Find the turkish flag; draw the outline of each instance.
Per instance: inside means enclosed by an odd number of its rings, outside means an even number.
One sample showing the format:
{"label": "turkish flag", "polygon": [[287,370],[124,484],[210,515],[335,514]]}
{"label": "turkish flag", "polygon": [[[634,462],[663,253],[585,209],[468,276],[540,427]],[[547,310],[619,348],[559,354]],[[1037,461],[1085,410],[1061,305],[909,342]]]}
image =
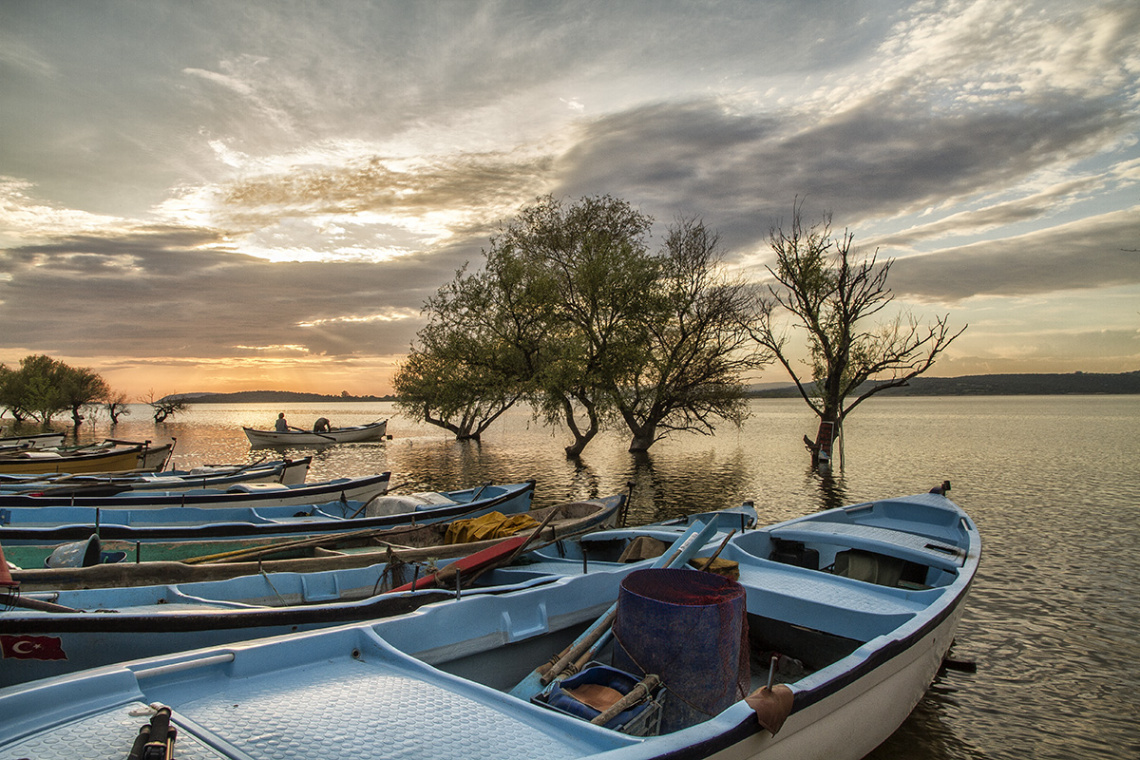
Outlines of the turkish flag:
{"label": "turkish flag", "polygon": [[3,658],[51,660],[66,660],[67,657],[62,647],[62,643],[59,637],[46,636],[14,635],[0,635],[0,652]]}

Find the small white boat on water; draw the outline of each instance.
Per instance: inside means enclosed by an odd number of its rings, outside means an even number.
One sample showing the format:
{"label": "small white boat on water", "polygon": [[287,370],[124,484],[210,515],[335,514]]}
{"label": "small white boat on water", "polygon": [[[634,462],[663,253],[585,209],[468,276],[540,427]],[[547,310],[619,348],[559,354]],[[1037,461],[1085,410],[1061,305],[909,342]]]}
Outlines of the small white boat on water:
{"label": "small white boat on water", "polygon": [[363,442],[383,439],[386,435],[387,419],[359,426],[335,427],[321,432],[292,429],[283,431],[273,430],[262,430],[243,427],[244,432],[252,446],[276,446],[317,445],[337,443]]}
{"label": "small white boat on water", "polygon": [[[858,759],[872,750],[902,723],[935,677],[952,642],[980,559],[980,538],[971,518],[940,492],[880,500],[814,514],[730,537],[719,557],[736,564],[739,581],[692,570],[663,567],[631,570],[603,557],[588,557],[589,571],[501,594],[476,594],[372,622],[251,641],[117,664],[0,690],[0,760],[112,757],[127,753],[144,725],[163,738],[168,723],[177,730],[176,744],[187,758],[351,757],[366,759],[397,756],[427,760],[526,759],[662,760],[666,758]],[[673,544],[667,557],[688,547],[688,539]],[[563,669],[568,661],[584,663],[577,673]],[[543,573],[539,561],[528,572]]]}

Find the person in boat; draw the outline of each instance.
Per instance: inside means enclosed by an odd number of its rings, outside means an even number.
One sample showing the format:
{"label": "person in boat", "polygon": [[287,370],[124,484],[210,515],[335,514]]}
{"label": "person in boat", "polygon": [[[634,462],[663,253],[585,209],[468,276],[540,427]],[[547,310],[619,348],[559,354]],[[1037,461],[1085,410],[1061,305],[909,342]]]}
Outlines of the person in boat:
{"label": "person in boat", "polygon": [[275,425],[275,432],[287,432],[290,428],[283,412],[278,415]]}
{"label": "person in boat", "polygon": [[322,433],[329,432],[331,429],[330,421],[324,417],[320,417],[315,422],[313,428],[313,433]]}

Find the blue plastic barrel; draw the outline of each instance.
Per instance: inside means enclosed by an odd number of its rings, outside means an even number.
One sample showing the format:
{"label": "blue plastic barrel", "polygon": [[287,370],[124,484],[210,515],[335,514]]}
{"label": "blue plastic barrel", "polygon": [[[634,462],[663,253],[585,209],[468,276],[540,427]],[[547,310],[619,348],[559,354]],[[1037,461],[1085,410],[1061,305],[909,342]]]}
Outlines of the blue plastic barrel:
{"label": "blue plastic barrel", "polygon": [[722,576],[686,569],[650,569],[633,572],[621,584],[613,630],[615,642],[612,666],[640,676],[652,673],[660,676],[669,693],[662,716],[662,732],[673,731],[707,720],[745,696],[749,680],[747,640],[746,595],[742,585]]}

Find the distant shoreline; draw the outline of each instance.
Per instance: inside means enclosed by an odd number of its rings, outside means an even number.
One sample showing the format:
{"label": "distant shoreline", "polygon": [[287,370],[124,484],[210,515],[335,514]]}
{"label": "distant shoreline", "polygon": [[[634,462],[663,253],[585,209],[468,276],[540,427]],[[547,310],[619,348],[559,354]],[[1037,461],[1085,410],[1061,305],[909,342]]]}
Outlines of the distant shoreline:
{"label": "distant shoreline", "polygon": [[[906,386],[882,391],[883,396],[991,396],[1016,395],[1140,395],[1140,371],[1112,374],[1075,372],[1067,374],[1011,374],[977,375],[948,378],[934,377],[916,377]],[[344,393],[334,395],[286,391],[259,390],[228,393],[197,393],[175,394],[167,398],[182,400],[189,404],[318,402],[361,403],[394,402],[397,398],[391,395],[377,396],[373,395],[355,396]],[[749,390],[745,394],[751,398],[799,398],[799,392],[793,384]]]}
{"label": "distant shoreline", "polygon": [[[1078,372],[1069,374],[1011,374],[977,375],[948,378],[932,377],[919,377],[912,380],[905,386],[881,391],[882,396],[995,396],[1018,395],[1125,395],[1140,394],[1140,370],[1128,373],[1108,374]],[[749,391],[748,396],[755,398],[780,398],[799,397],[799,390],[793,385]]]}

